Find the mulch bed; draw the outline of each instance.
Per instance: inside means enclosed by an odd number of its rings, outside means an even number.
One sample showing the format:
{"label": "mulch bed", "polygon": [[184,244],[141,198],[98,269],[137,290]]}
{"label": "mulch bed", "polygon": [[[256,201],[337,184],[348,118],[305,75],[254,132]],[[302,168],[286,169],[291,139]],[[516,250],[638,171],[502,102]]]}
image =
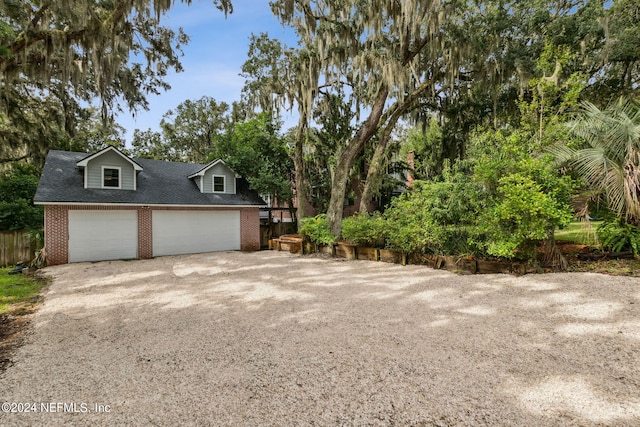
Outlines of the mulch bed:
{"label": "mulch bed", "polygon": [[573,272],[587,272],[602,273],[612,275],[622,275],[627,276],[640,277],[640,260],[634,258],[633,255],[627,252],[621,253],[610,253],[598,251],[587,245],[576,244],[571,242],[557,241],[558,246],[569,263],[568,271]]}

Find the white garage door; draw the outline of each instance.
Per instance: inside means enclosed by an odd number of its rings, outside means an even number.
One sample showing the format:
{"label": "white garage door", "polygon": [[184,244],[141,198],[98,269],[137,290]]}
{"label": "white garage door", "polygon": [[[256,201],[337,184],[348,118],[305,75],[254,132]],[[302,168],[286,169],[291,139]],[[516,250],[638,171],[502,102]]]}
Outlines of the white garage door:
{"label": "white garage door", "polygon": [[96,261],[120,259],[130,259],[137,258],[138,238],[138,224],[136,211],[71,211],[69,213],[69,262]]}
{"label": "white garage door", "polygon": [[153,211],[152,221],[153,233],[153,256],[186,254],[240,249],[240,211]]}

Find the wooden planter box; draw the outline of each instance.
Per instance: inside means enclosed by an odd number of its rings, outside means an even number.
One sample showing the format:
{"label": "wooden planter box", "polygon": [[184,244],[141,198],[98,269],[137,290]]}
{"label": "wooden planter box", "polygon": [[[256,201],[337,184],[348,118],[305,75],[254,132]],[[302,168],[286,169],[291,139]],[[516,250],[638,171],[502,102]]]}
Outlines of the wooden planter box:
{"label": "wooden planter box", "polygon": [[269,240],[269,248],[275,250],[284,250],[296,254],[303,254],[320,253],[352,260],[359,260],[380,261],[389,263],[423,265],[436,269],[444,269],[459,273],[482,274],[513,274],[517,275],[540,272],[535,266],[528,263],[502,260],[484,260],[466,257],[458,257],[421,254],[413,254],[405,255],[399,252],[391,250],[366,247],[362,247],[344,242],[327,245],[317,245],[311,242],[288,238],[280,238]]}
{"label": "wooden planter box", "polygon": [[[282,243],[283,246],[288,247],[289,252],[293,254],[302,254],[303,252],[303,246],[302,242],[285,242],[287,243]],[[283,249],[286,250],[288,249]]]}
{"label": "wooden planter box", "polygon": [[464,272],[467,272],[472,274],[476,274],[478,271],[478,264],[476,259],[471,258],[459,258],[457,262],[457,266],[459,266],[460,270]]}
{"label": "wooden planter box", "polygon": [[303,244],[303,254],[310,254],[318,252],[318,246],[315,244],[309,241],[304,241]]}
{"label": "wooden planter box", "polygon": [[477,260],[477,273],[484,274],[490,274],[494,273],[503,274],[509,274],[522,275],[532,273],[538,273],[542,272],[542,269],[530,263],[516,261],[496,260]]}
{"label": "wooden planter box", "polygon": [[408,263],[416,265],[424,265],[428,266],[435,269],[438,262],[439,257],[436,255],[418,254],[414,253],[408,255]]}
{"label": "wooden planter box", "polygon": [[353,260],[357,259],[357,245],[355,245],[343,242],[335,244],[335,256],[345,258],[349,260]]}
{"label": "wooden planter box", "polygon": [[272,239],[268,242],[269,249],[279,251],[288,251],[293,254],[303,254],[303,243],[302,239],[297,238],[293,237],[289,237],[281,236],[280,238]]}
{"label": "wooden planter box", "polygon": [[335,254],[334,245],[332,244],[330,245],[317,245],[317,251],[318,253],[322,253],[334,256]]}
{"label": "wooden planter box", "polygon": [[483,273],[512,273],[512,263],[507,261],[487,260],[477,260],[478,272]]}
{"label": "wooden planter box", "polygon": [[401,253],[392,250],[384,249],[380,249],[379,251],[380,257],[379,261],[391,263],[395,263],[399,264],[402,263],[402,258],[403,258]]}
{"label": "wooden planter box", "polygon": [[357,247],[357,259],[359,260],[380,261],[380,250],[376,248],[364,247]]}

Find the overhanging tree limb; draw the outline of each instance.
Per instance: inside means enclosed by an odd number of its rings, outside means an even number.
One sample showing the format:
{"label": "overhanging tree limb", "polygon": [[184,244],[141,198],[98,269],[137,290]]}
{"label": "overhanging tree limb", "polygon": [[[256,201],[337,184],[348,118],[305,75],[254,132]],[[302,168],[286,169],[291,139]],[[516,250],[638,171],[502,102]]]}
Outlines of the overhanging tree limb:
{"label": "overhanging tree limb", "polygon": [[[0,156],[13,159],[12,150],[28,150],[39,158],[42,150],[60,143],[72,135],[65,135],[65,131],[74,127],[70,121],[61,127],[58,119],[40,120],[44,111],[40,107],[49,103],[50,111],[55,112],[59,101],[67,105],[101,100],[104,121],[111,121],[113,112],[126,107],[133,111],[147,106],[146,96],[168,86],[164,79],[170,69],[181,71],[182,67],[179,60],[181,46],[188,40],[181,30],[177,32],[160,25],[160,18],[175,2],[148,0],[97,1],[87,0],[44,1],[29,0],[13,1],[0,1],[0,20],[3,32],[0,41],[0,112],[7,120],[0,134]],[[214,0],[213,4],[226,14],[232,11],[231,0]],[[79,108],[66,119],[80,115]],[[131,55],[145,58],[138,62]],[[182,0],[189,5],[192,0]]]}

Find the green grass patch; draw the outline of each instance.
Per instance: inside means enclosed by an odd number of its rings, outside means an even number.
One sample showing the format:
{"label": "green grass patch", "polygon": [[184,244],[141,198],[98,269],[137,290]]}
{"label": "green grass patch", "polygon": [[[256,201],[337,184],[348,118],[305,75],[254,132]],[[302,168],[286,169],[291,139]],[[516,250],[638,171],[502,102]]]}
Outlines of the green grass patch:
{"label": "green grass patch", "polygon": [[25,304],[30,304],[37,301],[37,297],[40,293],[42,287],[46,284],[46,280],[30,274],[19,274],[9,275],[8,272],[13,268],[2,268],[0,271],[0,315],[11,313],[16,306],[22,306]]}
{"label": "green grass patch", "polygon": [[596,230],[601,221],[590,221],[590,227],[584,223],[579,221],[570,223],[565,229],[557,229],[555,232],[555,239],[557,240],[573,242],[579,244],[594,245],[598,244],[596,234]]}

